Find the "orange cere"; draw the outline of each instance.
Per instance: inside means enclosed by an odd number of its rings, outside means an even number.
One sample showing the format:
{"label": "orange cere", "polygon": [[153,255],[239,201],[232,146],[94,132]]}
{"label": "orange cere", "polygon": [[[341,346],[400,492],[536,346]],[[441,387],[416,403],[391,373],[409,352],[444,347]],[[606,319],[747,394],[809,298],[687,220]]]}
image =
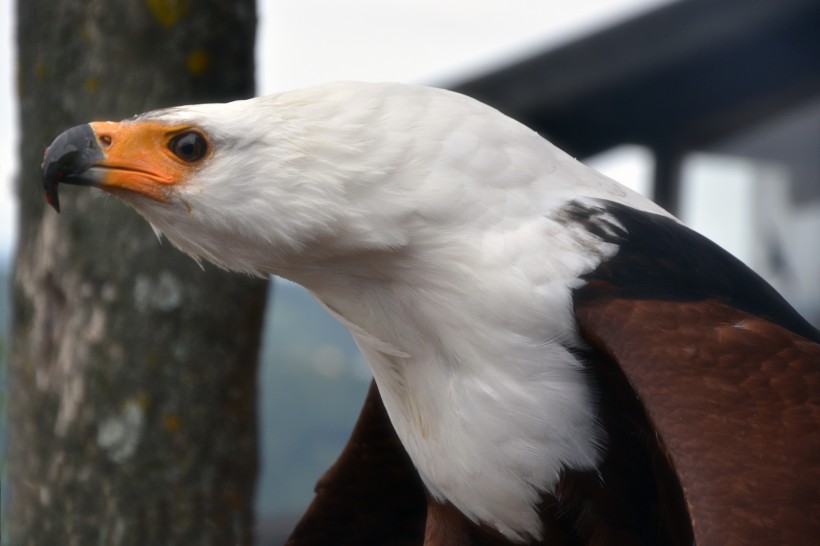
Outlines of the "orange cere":
{"label": "orange cere", "polygon": [[112,193],[124,191],[140,194],[160,202],[166,202],[173,187],[178,184],[184,183],[196,167],[177,158],[169,149],[168,145],[175,136],[191,128],[187,126],[172,126],[151,121],[125,121],[121,122],[93,122],[89,124],[94,132],[105,159],[96,163],[95,168],[101,168],[106,170],[99,187]]}

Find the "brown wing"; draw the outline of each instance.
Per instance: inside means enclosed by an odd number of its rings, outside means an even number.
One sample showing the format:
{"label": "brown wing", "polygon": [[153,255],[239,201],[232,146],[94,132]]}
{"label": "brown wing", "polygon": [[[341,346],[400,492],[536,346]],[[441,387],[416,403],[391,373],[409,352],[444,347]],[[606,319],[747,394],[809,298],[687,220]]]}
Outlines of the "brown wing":
{"label": "brown wing", "polygon": [[375,384],[371,384],[365,404],[349,441],[339,458],[316,485],[316,496],[287,542],[287,546],[335,546],[356,545],[415,546],[423,543],[427,505],[423,487],[416,471],[400,442],[389,420]]}
{"label": "brown wing", "polygon": [[678,476],[688,505],[697,545],[764,544],[816,544],[820,537],[820,346],[780,326],[716,300],[672,301],[627,298],[594,283],[576,299],[576,314],[583,337],[595,348],[617,362],[637,393]]}

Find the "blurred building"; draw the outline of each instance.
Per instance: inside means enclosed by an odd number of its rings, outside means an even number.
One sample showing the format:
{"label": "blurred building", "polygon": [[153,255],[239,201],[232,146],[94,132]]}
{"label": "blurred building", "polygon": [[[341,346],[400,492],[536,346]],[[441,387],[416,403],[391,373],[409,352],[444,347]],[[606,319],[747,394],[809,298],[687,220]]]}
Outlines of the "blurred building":
{"label": "blurred building", "polygon": [[606,30],[457,85],[452,89],[475,97],[524,122],[576,157],[584,158],[626,145],[644,146],[654,166],[648,195],[696,229],[728,249],[772,283],[805,316],[820,326],[820,29],[820,3],[815,0],[786,0],[755,2],[744,0],[682,0]]}

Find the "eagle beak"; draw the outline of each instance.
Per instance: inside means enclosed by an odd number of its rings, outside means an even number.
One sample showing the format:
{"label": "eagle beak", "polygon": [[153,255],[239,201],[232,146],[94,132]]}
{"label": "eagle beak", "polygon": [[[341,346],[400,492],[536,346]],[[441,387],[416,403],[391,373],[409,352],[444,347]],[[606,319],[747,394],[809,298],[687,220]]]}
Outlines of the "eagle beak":
{"label": "eagle beak", "polygon": [[96,185],[102,182],[102,172],[91,168],[106,158],[99,145],[95,132],[89,124],[84,124],[69,129],[58,136],[46,150],[42,166],[44,174],[43,183],[46,201],[58,212],[60,211],[58,189],[59,183],[65,183],[79,185]]}
{"label": "eagle beak", "polygon": [[[206,156],[208,149],[199,133],[192,133],[187,126],[174,126],[142,121],[94,122],[72,128],[59,135],[46,151],[43,163],[44,176],[43,181],[46,200],[59,212],[58,188],[60,183],[94,186],[128,200],[134,195],[166,204],[175,192],[174,186],[187,180],[199,165],[199,160]],[[190,135],[203,141],[198,148],[185,139]],[[190,153],[201,152],[192,159]],[[177,146],[180,135],[183,146]]]}

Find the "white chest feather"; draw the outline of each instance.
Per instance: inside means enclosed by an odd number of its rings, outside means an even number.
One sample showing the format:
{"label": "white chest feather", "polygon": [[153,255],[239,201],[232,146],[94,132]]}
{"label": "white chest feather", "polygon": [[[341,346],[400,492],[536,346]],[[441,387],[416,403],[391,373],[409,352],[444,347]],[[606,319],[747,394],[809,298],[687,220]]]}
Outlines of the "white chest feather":
{"label": "white chest feather", "polygon": [[563,468],[594,469],[598,461],[598,447],[604,439],[594,419],[592,397],[572,356],[561,346],[544,346],[535,360],[532,355],[503,353],[513,345],[495,335],[495,351],[488,352],[486,360],[474,361],[465,366],[441,361],[442,355],[423,354],[418,358],[400,359],[362,348],[371,364],[391,420],[429,491],[440,501],[449,501],[474,521],[489,524],[511,538],[540,538],[540,523],[536,507],[542,493],[552,491]]}

